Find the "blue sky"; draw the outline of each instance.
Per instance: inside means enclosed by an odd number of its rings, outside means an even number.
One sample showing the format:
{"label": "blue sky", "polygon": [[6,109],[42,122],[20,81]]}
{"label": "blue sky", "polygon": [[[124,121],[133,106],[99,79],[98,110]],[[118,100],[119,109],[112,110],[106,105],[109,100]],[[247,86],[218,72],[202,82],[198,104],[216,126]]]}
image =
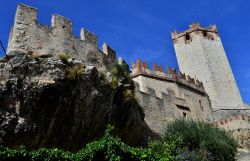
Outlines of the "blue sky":
{"label": "blue sky", "polygon": [[98,35],[100,45],[105,41],[117,51],[118,56],[121,56],[130,64],[140,58],[146,61],[150,64],[156,63],[161,64],[166,68],[167,65],[178,68],[170,33],[175,30],[180,31],[187,29],[189,23],[198,22],[205,27],[211,24],[216,24],[218,29],[226,52],[236,79],[239,88],[244,101],[250,105],[250,57],[249,53],[250,41],[250,0],[154,0],[73,0],[25,0],[21,1],[15,0],[1,0],[0,11],[0,38],[7,47],[8,34],[13,23],[16,8],[18,3],[24,3],[35,7],[39,9],[38,19],[40,23],[50,25],[51,15],[55,13],[65,16],[73,21],[74,32],[76,36],[79,36],[80,28],[86,28]]}

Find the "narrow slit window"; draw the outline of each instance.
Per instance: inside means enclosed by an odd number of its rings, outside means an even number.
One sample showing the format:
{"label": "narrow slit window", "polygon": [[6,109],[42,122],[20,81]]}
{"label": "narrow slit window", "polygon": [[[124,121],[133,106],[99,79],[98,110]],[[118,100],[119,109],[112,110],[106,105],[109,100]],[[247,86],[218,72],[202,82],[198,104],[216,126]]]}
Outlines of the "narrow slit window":
{"label": "narrow slit window", "polygon": [[202,104],[201,100],[199,100],[199,105],[202,111],[204,110]]}
{"label": "narrow slit window", "polygon": [[182,115],[183,113],[183,118],[187,118],[187,113],[183,112]]}

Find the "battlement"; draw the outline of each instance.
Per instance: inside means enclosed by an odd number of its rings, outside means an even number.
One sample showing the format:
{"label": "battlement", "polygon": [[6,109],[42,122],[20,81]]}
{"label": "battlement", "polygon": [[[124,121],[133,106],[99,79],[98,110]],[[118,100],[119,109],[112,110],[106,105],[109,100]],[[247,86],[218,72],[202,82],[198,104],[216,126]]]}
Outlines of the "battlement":
{"label": "battlement", "polygon": [[207,28],[201,27],[199,23],[194,23],[190,25],[189,24],[189,29],[185,30],[187,31],[179,32],[175,31],[171,33],[172,39],[175,44],[177,42],[179,38],[183,37],[187,43],[190,39],[191,40],[190,34],[193,33],[197,34],[195,35],[200,35],[210,40],[214,40],[215,38],[215,36],[213,35],[219,36],[218,33],[216,25],[211,25],[208,27]]}
{"label": "battlement", "polygon": [[226,130],[237,130],[242,129],[249,128],[250,123],[250,119],[249,115],[243,114],[239,115],[236,115],[229,117],[225,119],[223,119],[213,122],[213,124],[219,126],[217,127],[224,128]]}
{"label": "battlement", "polygon": [[57,14],[53,14],[51,20],[51,26],[42,25],[37,22],[37,17],[38,11],[37,9],[23,4],[19,4],[16,12],[14,24],[12,29],[10,33],[8,47],[7,52],[8,54],[15,51],[19,51],[25,53],[41,53],[45,55],[48,54],[56,55],[62,53],[62,52],[67,53],[74,57],[81,59],[87,59],[91,53],[98,52],[109,59],[115,60],[116,59],[114,50],[107,46],[104,54],[101,52],[99,52],[98,45],[98,39],[96,35],[87,30],[82,28],[80,32],[79,38],[73,35],[72,28],[72,21],[62,16]]}
{"label": "battlement", "polygon": [[222,119],[218,121],[213,122],[214,124],[220,126],[224,125],[229,124],[232,122],[245,120],[249,120],[250,119],[248,115],[246,115],[240,114],[242,115],[237,115],[229,117],[230,118]]}
{"label": "battlement", "polygon": [[[16,20],[20,20],[24,21],[31,20],[36,21],[37,19],[37,8],[36,8],[29,6],[28,6],[24,4],[20,3],[18,6],[16,13]],[[23,19],[26,18],[28,19]]]}
{"label": "battlement", "polygon": [[131,75],[133,79],[134,78],[140,75],[154,79],[171,82],[175,82],[176,83],[187,87],[197,91],[200,92],[205,93],[204,87],[202,82],[189,76],[184,73],[181,73],[180,70],[177,74],[176,70],[170,67],[168,67],[168,71],[166,72],[164,72],[162,64],[161,66],[160,66],[156,64],[153,65],[153,70],[151,70],[148,68],[148,64],[145,62],[140,61],[142,60],[137,60],[137,62],[136,63],[132,65],[132,71]]}
{"label": "battlement", "polygon": [[81,40],[85,41],[94,45],[98,45],[98,37],[94,34],[83,28],[81,30],[81,35],[80,33],[81,37]]}
{"label": "battlement", "polygon": [[52,16],[51,25],[53,29],[55,29],[60,30],[69,34],[73,33],[72,32],[72,22],[68,19],[60,15],[55,14],[53,15]]}
{"label": "battlement", "polygon": [[116,59],[116,54],[115,50],[111,48],[108,44],[104,43],[103,42],[102,49],[103,53],[105,54],[112,59]]}

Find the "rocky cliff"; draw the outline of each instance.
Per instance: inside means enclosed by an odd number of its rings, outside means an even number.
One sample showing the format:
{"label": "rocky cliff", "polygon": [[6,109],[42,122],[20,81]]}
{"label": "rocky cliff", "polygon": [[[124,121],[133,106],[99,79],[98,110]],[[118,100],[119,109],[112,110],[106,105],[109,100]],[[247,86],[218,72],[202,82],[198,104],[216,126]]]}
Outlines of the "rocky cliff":
{"label": "rocky cliff", "polygon": [[96,69],[96,67],[88,63],[74,59],[53,57],[49,55],[36,56],[22,53],[12,53],[10,57],[1,58],[0,66],[0,144],[13,147],[21,145],[25,145],[31,148],[46,147],[57,147],[69,150],[78,150],[87,143],[101,136],[106,128],[107,124],[111,124],[115,126],[115,133],[127,143],[131,145],[140,145],[145,143],[147,138],[154,136],[150,129],[144,121],[144,113],[134,97],[129,95],[124,95],[124,91],[128,88],[133,89],[133,84],[127,84],[119,83],[114,87],[110,85],[112,80],[112,75],[103,74]]}

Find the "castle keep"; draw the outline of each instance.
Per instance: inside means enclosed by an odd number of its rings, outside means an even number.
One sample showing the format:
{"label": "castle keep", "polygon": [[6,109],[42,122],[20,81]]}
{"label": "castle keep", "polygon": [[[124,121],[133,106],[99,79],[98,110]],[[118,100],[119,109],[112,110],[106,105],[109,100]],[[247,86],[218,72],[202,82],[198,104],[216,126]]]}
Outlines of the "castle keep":
{"label": "castle keep", "polygon": [[[207,28],[203,28],[198,24],[192,24],[189,29],[181,33],[173,32],[172,37],[180,70],[179,72],[169,67],[167,71],[164,71],[163,67],[154,63],[153,69],[149,69],[147,63],[139,60],[132,66],[131,76],[135,84],[135,93],[139,103],[143,107],[145,115],[145,121],[155,132],[160,133],[165,123],[179,117],[189,118],[211,122],[228,129],[243,128],[249,128],[249,107],[243,103],[235,80],[218,33],[216,26],[211,26]],[[7,54],[10,56],[20,52],[28,54],[47,55],[57,56],[62,53],[69,54],[71,58],[77,59],[94,65],[99,70],[106,71],[116,62],[116,51],[104,43],[101,51],[98,47],[98,39],[96,35],[85,29],[81,29],[80,38],[75,37],[72,32],[72,22],[69,20],[59,15],[52,15],[51,27],[37,23],[37,9],[19,3],[16,13],[14,24],[10,33]],[[120,58],[118,64],[124,63]]]}
{"label": "castle keep", "polygon": [[220,111],[234,110],[245,109],[244,104],[241,97],[229,63],[216,27],[215,25],[205,28],[201,27],[198,23],[196,24],[192,24],[189,29],[181,33],[173,32],[172,37],[180,70],[191,75],[192,76],[199,79],[203,82],[205,90],[208,94],[211,101],[213,112]]}

